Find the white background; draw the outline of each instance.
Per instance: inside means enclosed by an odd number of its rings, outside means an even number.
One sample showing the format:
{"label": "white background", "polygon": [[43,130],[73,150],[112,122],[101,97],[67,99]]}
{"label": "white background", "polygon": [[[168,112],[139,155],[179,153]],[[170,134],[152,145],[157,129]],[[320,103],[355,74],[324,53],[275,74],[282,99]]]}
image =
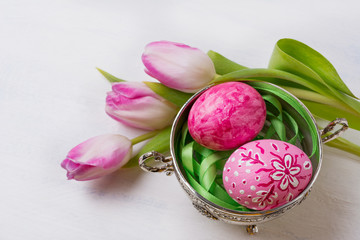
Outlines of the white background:
{"label": "white background", "polygon": [[[0,189],[0,239],[104,239],[294,239],[360,239],[360,158],[326,147],[321,172],[308,199],[282,217],[259,226],[260,233],[250,238],[243,227],[212,221],[198,214],[174,177],[167,177],[161,174],[146,174],[137,169],[122,170],[103,179],[87,182],[68,181],[60,164],[72,147],[93,136],[106,133],[122,133],[132,138],[142,132],[123,127],[104,114],[104,99],[110,86],[94,67],[99,67],[119,77],[132,81],[151,80],[144,72],[140,57],[144,47],[149,42],[159,40],[182,42],[206,51],[212,49],[243,65],[250,67],[266,67],[276,41],[286,37],[297,39],[316,49],[331,61],[345,82],[356,95],[360,97],[360,4],[356,1],[245,1],[235,0],[213,1],[182,1],[66,0],[53,0],[9,1],[1,0],[0,5]],[[353,132],[346,135],[360,144],[359,132]]]}

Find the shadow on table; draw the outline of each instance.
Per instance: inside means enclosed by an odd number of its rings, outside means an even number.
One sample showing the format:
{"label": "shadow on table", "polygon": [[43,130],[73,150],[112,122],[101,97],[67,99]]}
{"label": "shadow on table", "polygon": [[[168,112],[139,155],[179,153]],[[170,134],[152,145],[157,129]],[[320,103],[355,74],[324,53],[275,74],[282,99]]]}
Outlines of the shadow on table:
{"label": "shadow on table", "polygon": [[125,194],[133,189],[136,189],[137,182],[142,178],[143,172],[138,168],[128,168],[126,169],[121,169],[107,176],[101,178],[97,180],[90,182],[89,191],[93,194],[100,197],[105,195],[107,196],[121,194]]}
{"label": "shadow on table", "polygon": [[214,236],[220,232],[223,234],[218,236],[220,240],[225,235],[230,238],[237,236],[244,239],[251,238],[259,240],[277,240],[281,239],[292,240],[300,240],[359,239],[360,233],[360,229],[358,225],[360,213],[360,196],[358,193],[358,184],[360,181],[360,161],[356,161],[340,151],[328,148],[325,148],[322,168],[309,196],[302,204],[290,210],[282,216],[274,220],[267,222],[258,225],[259,232],[253,236],[247,236],[245,226],[240,226],[214,222],[208,223],[206,227],[215,229]]}
{"label": "shadow on table", "polygon": [[[360,196],[353,185],[360,182],[360,178],[359,174],[355,174],[360,168],[360,163],[344,156],[341,152],[327,148],[324,155],[323,164],[319,175],[308,198],[300,205],[296,207],[277,219],[258,225],[259,231],[254,238],[271,240],[274,239],[283,239],[294,240],[315,239],[319,240],[326,239],[357,239],[355,236],[360,234],[360,229],[353,224],[358,223],[360,203]],[[144,193],[138,197],[138,186],[140,180],[146,175],[138,168],[132,169],[123,169],[107,177],[95,181],[89,186],[91,193],[98,197],[103,196],[107,198],[111,197],[118,198],[122,201],[134,201],[141,206],[145,205],[160,208],[164,208],[155,201],[149,201],[149,193]],[[219,234],[219,240],[224,232],[230,237],[235,236],[247,236],[245,226],[240,226],[221,223],[216,221],[214,222],[204,219],[202,227],[205,229],[210,227],[213,231],[213,235]],[[160,188],[163,186],[157,186],[151,189],[156,192],[156,187]]]}
{"label": "shadow on table", "polygon": [[357,187],[349,183],[357,184],[360,179],[357,174],[352,174],[356,169],[360,170],[360,163],[344,156],[343,152],[330,148],[326,148],[319,177],[316,181],[308,198],[300,205],[291,210],[283,216],[275,220],[259,225],[259,237],[262,236],[266,239],[272,239],[272,236],[277,236],[278,239],[315,239],[319,240],[326,239],[357,239],[360,233],[360,229],[353,224],[358,223],[359,212],[354,210],[359,208],[359,203],[360,197],[357,193]]}

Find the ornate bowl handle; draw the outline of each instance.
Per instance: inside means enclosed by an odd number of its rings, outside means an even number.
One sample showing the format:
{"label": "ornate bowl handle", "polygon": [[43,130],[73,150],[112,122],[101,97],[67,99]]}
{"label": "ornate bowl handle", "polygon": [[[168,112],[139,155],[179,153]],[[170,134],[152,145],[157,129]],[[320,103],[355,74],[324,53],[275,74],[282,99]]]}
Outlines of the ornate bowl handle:
{"label": "ornate bowl handle", "polygon": [[[325,143],[330,141],[340,136],[343,132],[347,130],[349,126],[347,120],[344,118],[338,118],[328,124],[325,128],[320,131],[320,133],[322,137],[322,142]],[[340,129],[335,132],[330,134],[331,135],[325,135],[328,133],[333,130],[336,125],[342,125],[342,127]]]}
{"label": "ornate bowl handle", "polygon": [[[173,163],[171,157],[166,157],[160,153],[159,153],[155,151],[151,151],[144,154],[139,158],[139,165],[141,169],[147,172],[165,172],[167,176],[171,176],[174,171]],[[154,161],[150,162],[151,159],[155,160]]]}

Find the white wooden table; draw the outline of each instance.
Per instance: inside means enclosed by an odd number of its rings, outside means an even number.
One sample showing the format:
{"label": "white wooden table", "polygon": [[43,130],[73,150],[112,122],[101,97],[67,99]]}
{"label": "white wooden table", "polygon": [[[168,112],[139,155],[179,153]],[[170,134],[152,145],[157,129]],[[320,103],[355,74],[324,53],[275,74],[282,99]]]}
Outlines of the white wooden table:
{"label": "white wooden table", "polygon": [[[92,136],[107,133],[122,133],[132,138],[142,132],[117,124],[104,113],[104,98],[110,86],[94,68],[99,67],[119,77],[133,81],[150,80],[143,70],[140,57],[146,43],[157,40],[167,40],[185,43],[206,51],[211,49],[217,51],[241,64],[251,67],[266,67],[275,43],[279,39],[286,37],[297,39],[316,49],[332,62],[348,86],[356,95],[360,97],[360,4],[356,1],[221,1],[129,1],[121,0],[89,1],[2,0],[0,4],[0,178],[0,239],[88,239],[250,239],[244,228],[208,220],[196,211],[174,177],[144,173],[138,169],[122,170],[103,179],[87,182],[67,181],[60,163],[72,147]],[[308,199],[283,217],[259,226],[259,234],[250,238],[259,239],[340,239],[353,240],[360,239],[360,158],[326,147],[320,175]],[[345,135],[359,144],[360,138],[358,132],[350,132]]]}

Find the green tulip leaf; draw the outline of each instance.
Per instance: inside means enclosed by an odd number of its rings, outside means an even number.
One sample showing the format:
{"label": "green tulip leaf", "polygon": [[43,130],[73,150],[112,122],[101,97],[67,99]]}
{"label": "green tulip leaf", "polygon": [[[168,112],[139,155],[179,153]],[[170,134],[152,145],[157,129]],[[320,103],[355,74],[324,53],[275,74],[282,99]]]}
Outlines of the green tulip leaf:
{"label": "green tulip leaf", "polygon": [[144,82],[150,89],[160,96],[176,105],[176,106],[181,107],[186,103],[186,101],[194,94],[186,93],[182,92],[168,87],[160,83],[152,82]]}
{"label": "green tulip leaf", "polygon": [[163,154],[169,152],[170,148],[170,141],[171,125],[158,133],[157,135],[147,142],[137,154],[129,160],[129,162],[122,168],[129,168],[138,166],[138,161],[141,155],[151,151],[156,151]]}
{"label": "green tulip leaf", "polygon": [[325,95],[331,96],[328,91],[326,91],[321,83],[316,82],[308,80],[288,72],[280,70],[274,69],[255,68],[251,69],[244,69],[233,72],[226,74],[221,77],[219,77],[212,82],[215,83],[219,83],[233,81],[242,80],[265,81],[271,79],[279,79],[294,83],[302,86]]}
{"label": "green tulip leaf", "polygon": [[243,69],[246,69],[247,67],[240,65],[230,60],[218,53],[214,51],[211,50],[207,53],[209,57],[210,57],[214,64],[215,68],[217,74],[221,75],[229,73],[235,71]]}
{"label": "green tulip leaf", "polygon": [[313,115],[329,121],[333,121],[337,118],[346,118],[349,124],[349,127],[360,131],[360,114],[352,114],[347,111],[343,110],[341,107],[337,108],[333,106],[328,105],[310,101],[302,99],[300,99],[306,106],[311,112]]}
{"label": "green tulip leaf", "polygon": [[297,97],[302,100],[306,100],[323,104],[325,106],[329,105],[340,109],[348,112],[349,113],[360,117],[360,113],[356,111],[348,105],[345,103],[335,98],[329,98],[315,92],[306,90],[289,87],[284,86],[280,86],[282,87],[286,90],[293,94]]}
{"label": "green tulip leaf", "polygon": [[[215,79],[212,83],[219,83],[233,81],[240,81],[238,80],[247,81],[267,81],[272,83],[279,84],[276,80],[285,80],[292,83],[297,84],[296,85],[289,84],[286,85],[294,88],[298,88],[297,85],[302,85],[305,89],[314,91],[329,99],[337,99],[343,103],[347,108],[351,108],[353,112],[360,113],[360,101],[348,95],[341,92],[330,86],[314,80],[301,77],[291,73],[282,70],[274,69],[245,69],[229,73]],[[326,104],[326,102],[323,103]]]}
{"label": "green tulip leaf", "polygon": [[325,84],[350,96],[355,97],[344,83],[331,63],[323,56],[318,52],[301,42],[291,39],[282,39],[277,42],[271,58],[268,67],[272,69],[277,69],[292,73],[299,76]]}
{"label": "green tulip leaf", "polygon": [[120,79],[114,76],[103,70],[99,68],[95,68],[111,83],[118,82],[126,82],[126,80]]}
{"label": "green tulip leaf", "polygon": [[350,141],[340,137],[337,138],[326,143],[324,143],[328,146],[340,149],[341,150],[348,152],[355,155],[360,156],[360,146],[359,146],[355,144]]}

